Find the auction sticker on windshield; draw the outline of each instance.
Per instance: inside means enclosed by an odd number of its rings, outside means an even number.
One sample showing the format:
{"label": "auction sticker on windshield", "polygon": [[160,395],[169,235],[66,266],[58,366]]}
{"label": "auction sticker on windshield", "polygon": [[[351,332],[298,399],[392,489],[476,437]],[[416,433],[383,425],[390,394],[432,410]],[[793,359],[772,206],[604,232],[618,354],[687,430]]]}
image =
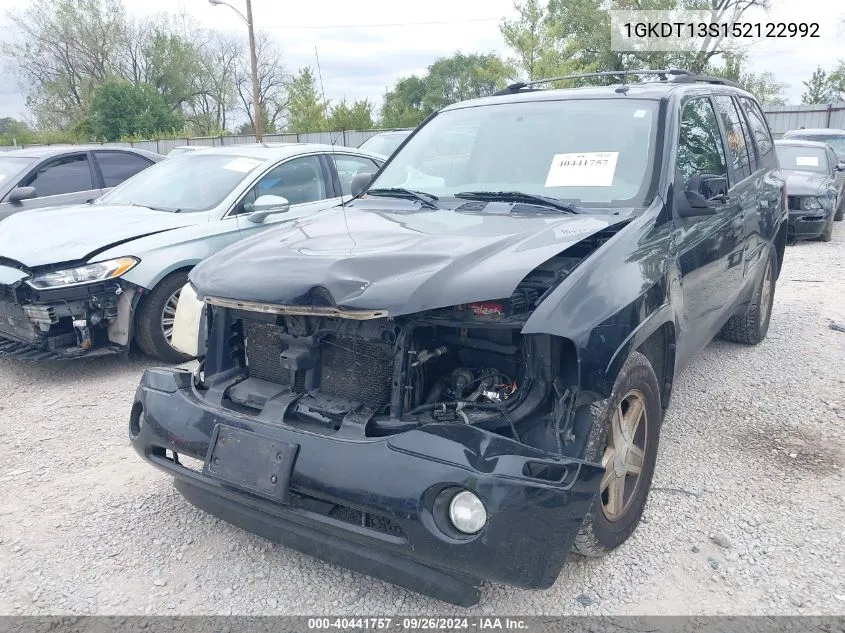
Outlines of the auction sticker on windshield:
{"label": "auction sticker on windshield", "polygon": [[796,159],[796,166],[806,166],[819,167],[819,161],[818,157],[812,156],[807,157],[798,156]]}
{"label": "auction sticker on windshield", "polygon": [[223,165],[223,168],[228,170],[246,173],[250,171],[260,164],[263,161],[240,157],[242,158],[237,158]]}
{"label": "auction sticker on windshield", "polygon": [[619,152],[588,152],[586,153],[575,153],[555,154],[544,187],[612,187]]}

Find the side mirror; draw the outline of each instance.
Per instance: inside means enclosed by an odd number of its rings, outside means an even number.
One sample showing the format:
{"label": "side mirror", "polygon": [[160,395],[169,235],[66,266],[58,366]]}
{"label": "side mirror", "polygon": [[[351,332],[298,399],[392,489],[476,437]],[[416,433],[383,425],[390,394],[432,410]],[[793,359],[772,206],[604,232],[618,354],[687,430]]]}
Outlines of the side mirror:
{"label": "side mirror", "polygon": [[252,211],[248,216],[249,221],[255,223],[260,224],[270,215],[288,212],[290,208],[290,202],[285,198],[280,196],[270,195],[262,195],[256,199],[252,206]]}
{"label": "side mirror", "polygon": [[675,181],[676,203],[676,210],[679,217],[685,218],[712,215],[716,213],[714,201],[722,202],[726,200],[728,185],[726,177],[709,174],[695,174],[690,177],[688,187],[684,190],[682,177],[678,174]]}
{"label": "side mirror", "polygon": [[357,173],[351,183],[351,194],[354,198],[360,195],[373,179],[374,174],[369,172]]}
{"label": "side mirror", "polygon": [[19,202],[37,197],[36,190],[34,187],[28,186],[26,187],[15,187],[8,195],[8,200],[11,202]]}
{"label": "side mirror", "polygon": [[840,172],[845,171],[845,161],[841,161],[836,165],[835,170]]}

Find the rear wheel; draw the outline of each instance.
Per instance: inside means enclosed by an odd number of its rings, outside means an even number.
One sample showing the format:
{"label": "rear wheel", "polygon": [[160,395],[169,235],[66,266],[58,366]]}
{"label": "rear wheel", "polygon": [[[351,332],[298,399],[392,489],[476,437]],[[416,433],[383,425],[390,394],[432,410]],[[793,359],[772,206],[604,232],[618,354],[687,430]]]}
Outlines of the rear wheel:
{"label": "rear wheel", "polygon": [[763,277],[753,301],[745,314],[732,316],[723,327],[720,334],[723,339],[734,342],[749,344],[756,344],[765,339],[769,326],[776,282],[776,266],[774,250],[770,249],[769,256],[763,271]]}
{"label": "rear wheel", "polygon": [[584,556],[599,556],[617,547],[632,534],[641,519],[650,487],[656,460],[662,412],[657,378],[647,358],[638,352],[633,352],[624,364],[616,381],[610,398],[593,406],[593,424],[585,455],[585,460],[601,463],[605,470],[596,495],[593,499],[573,546],[573,551]]}
{"label": "rear wheel", "polygon": [[176,308],[181,291],[188,279],[188,273],[180,271],[170,275],[164,279],[144,298],[136,318],[136,339],[139,346],[145,354],[168,362],[177,363],[189,361],[191,357],[173,348],[171,344],[176,312]]}

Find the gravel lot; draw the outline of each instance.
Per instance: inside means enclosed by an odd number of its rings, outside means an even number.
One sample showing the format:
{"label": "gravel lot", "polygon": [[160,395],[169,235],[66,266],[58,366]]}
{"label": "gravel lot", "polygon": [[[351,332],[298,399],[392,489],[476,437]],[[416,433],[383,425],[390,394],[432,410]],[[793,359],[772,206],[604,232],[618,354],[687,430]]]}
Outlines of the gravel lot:
{"label": "gravel lot", "polygon": [[[755,349],[715,340],[677,381],[674,399],[663,430],[656,477],[643,524],[623,547],[601,561],[573,558],[553,589],[533,593],[496,585],[486,587],[480,604],[465,614],[845,614],[845,334],[829,328],[830,320],[845,324],[845,223],[838,223],[832,243],[803,243],[789,248],[777,291],[769,338]],[[143,464],[127,444],[127,418],[134,390],[149,361],[110,358],[70,364],[31,365],[0,359],[0,614],[31,614],[457,614],[463,610],[327,564],[261,540],[193,509],[175,492],[168,477]]]}

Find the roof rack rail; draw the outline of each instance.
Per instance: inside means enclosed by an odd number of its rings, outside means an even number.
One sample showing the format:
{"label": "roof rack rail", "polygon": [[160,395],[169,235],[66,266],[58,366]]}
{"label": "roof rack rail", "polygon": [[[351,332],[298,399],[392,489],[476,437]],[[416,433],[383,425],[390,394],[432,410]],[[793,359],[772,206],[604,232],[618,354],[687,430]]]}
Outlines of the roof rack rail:
{"label": "roof rack rail", "polygon": [[656,76],[662,81],[668,81],[670,76],[673,83],[688,83],[703,82],[724,85],[741,88],[739,84],[728,79],[699,75],[683,69],[674,69],[656,70],[646,69],[641,70],[606,71],[568,75],[514,83],[494,93],[495,96],[514,94],[526,88],[535,89],[534,86],[553,82],[580,79],[617,76],[622,78],[622,85],[627,84],[628,76],[638,75],[643,76]]}

